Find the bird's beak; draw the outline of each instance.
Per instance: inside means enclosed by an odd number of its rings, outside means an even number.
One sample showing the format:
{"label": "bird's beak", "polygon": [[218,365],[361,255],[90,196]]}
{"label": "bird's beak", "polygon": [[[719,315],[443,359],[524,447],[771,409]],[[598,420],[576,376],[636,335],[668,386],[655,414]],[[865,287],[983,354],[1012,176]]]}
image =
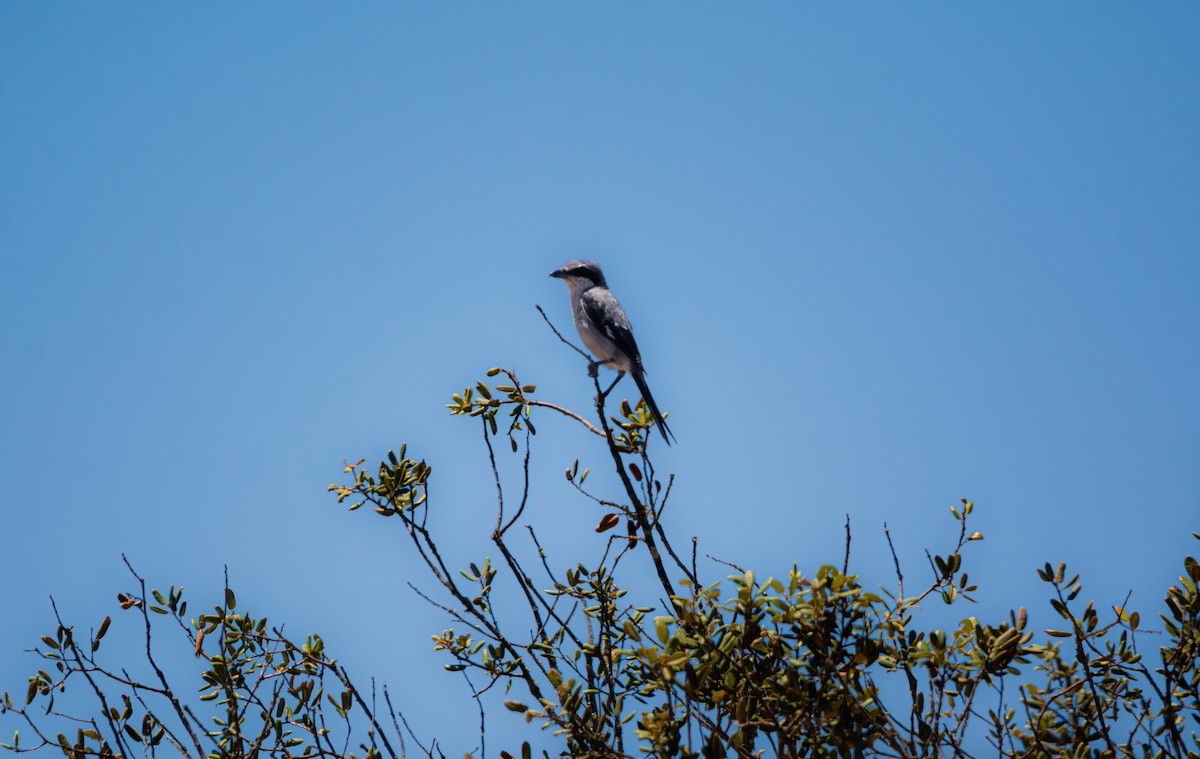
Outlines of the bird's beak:
{"label": "bird's beak", "polygon": [[548,275],[551,277],[558,278],[562,278],[564,275],[564,271],[561,269],[553,271]]}

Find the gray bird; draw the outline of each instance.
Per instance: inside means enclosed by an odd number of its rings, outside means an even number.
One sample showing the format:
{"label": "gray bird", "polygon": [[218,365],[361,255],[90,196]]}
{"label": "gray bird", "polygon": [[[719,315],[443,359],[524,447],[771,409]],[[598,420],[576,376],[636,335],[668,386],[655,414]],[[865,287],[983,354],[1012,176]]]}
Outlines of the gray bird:
{"label": "gray bird", "polygon": [[625,374],[631,375],[657,424],[662,432],[664,441],[669,445],[673,437],[649,390],[645,380],[645,371],[629,320],[619,302],[607,288],[606,280],[598,264],[587,260],[572,260],[549,275],[564,281],[568,288],[573,320],[579,335],[586,347],[596,357],[596,363],[619,371],[617,378],[604,394],[610,392]]}

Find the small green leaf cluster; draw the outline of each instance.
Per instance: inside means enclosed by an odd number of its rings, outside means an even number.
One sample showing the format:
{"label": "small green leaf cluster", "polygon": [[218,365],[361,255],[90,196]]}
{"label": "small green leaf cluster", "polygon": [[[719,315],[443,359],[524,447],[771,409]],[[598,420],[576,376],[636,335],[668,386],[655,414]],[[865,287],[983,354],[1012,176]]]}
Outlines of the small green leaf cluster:
{"label": "small green leaf cluster", "polygon": [[452,672],[460,672],[472,667],[477,668],[489,677],[496,678],[515,676],[519,671],[518,661],[510,656],[503,645],[486,640],[473,638],[470,634],[456,634],[452,628],[432,636],[435,651],[447,651],[460,662],[443,666],[446,670]]}
{"label": "small green leaf cluster", "polygon": [[640,398],[636,406],[631,406],[627,399],[620,402],[620,416],[609,417],[615,426],[613,441],[614,448],[622,454],[641,453],[645,451],[647,438],[647,431],[655,424],[645,400]]}
{"label": "small green leaf cluster", "polygon": [[487,371],[487,377],[494,377],[502,373],[506,376],[511,384],[495,385],[494,392],[504,394],[504,399],[494,396],[491,388],[482,379],[473,387],[466,387],[463,392],[452,394],[452,403],[446,405],[452,414],[483,418],[493,435],[498,434],[497,415],[502,407],[509,406],[509,426],[507,431],[513,451],[517,450],[518,445],[514,437],[514,432],[527,428],[530,434],[537,434],[530,416],[531,404],[530,396],[536,391],[536,386],[529,384],[522,385],[514,371],[493,367]]}
{"label": "small green leaf cluster", "polygon": [[353,512],[368,502],[374,503],[374,510],[382,516],[394,516],[401,512],[416,508],[424,503],[427,497],[426,486],[433,469],[423,461],[415,461],[406,456],[407,445],[401,445],[399,454],[389,449],[386,459],[380,463],[376,475],[371,475],[362,465],[366,459],[361,459],[352,464],[347,462],[343,471],[353,475],[355,481],[350,485],[330,484],[326,490],[336,493],[338,504],[355,495],[360,497],[348,509]]}
{"label": "small green leaf cluster", "polygon": [[536,707],[521,710],[526,721],[543,720],[542,726],[567,737],[570,751],[578,755],[604,755],[620,742],[620,728],[636,716],[636,711],[627,708],[627,703],[636,698],[639,684],[636,671],[629,666],[636,656],[636,649],[646,636],[646,618],[656,607],[634,605],[622,600],[628,591],[618,586],[609,567],[600,566],[593,569],[579,563],[563,572],[562,580],[557,580],[543,592],[557,603],[568,603],[571,610],[582,610],[583,629],[573,629],[565,624],[552,636],[532,646],[532,652],[543,660],[552,695],[541,696]]}

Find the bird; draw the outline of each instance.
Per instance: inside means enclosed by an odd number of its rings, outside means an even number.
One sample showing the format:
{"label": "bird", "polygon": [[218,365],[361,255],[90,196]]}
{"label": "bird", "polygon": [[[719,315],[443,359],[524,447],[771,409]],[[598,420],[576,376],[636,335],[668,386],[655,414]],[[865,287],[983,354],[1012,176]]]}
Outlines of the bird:
{"label": "bird", "polygon": [[625,375],[629,374],[636,384],[667,444],[674,438],[645,381],[645,370],[629,319],[617,298],[609,291],[606,280],[599,265],[593,261],[576,259],[568,262],[548,275],[561,280],[567,285],[574,324],[583,343],[597,359],[590,368],[594,374],[595,365],[603,365],[618,371],[618,377],[601,396],[606,396]]}

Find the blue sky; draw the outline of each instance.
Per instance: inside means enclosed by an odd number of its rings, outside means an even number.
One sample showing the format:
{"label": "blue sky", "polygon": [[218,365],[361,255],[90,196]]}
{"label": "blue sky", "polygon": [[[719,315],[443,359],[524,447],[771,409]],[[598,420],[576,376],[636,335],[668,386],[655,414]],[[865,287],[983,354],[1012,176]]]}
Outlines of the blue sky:
{"label": "blue sky", "polygon": [[[403,441],[435,467],[437,508],[462,533],[461,560],[482,558],[494,506],[477,426],[447,416],[442,404],[492,365],[512,366],[547,399],[587,409],[585,368],[542,324],[534,303],[566,325],[565,288],[545,275],[572,256],[598,259],[634,322],[656,395],[680,440],[658,462],[678,477],[669,527],[713,554],[772,575],[840,559],[844,514],[855,522],[855,567],[873,583],[891,581],[880,525],[888,521],[909,572],[952,538],[947,506],[972,497],[985,538],[966,555],[982,604],[950,610],[991,619],[1024,602],[1039,626],[1052,624],[1034,568],[1061,559],[1084,572],[1085,593],[1106,608],[1133,590],[1135,607],[1155,611],[1200,526],[1200,304],[1200,55],[1197,5],[1051,4],[444,4],[131,5],[8,3],[0,7],[0,382],[6,623],[0,627],[0,688],[21,690],[34,661],[17,653],[51,625],[47,596],[85,627],[112,612],[125,580],[121,551],[158,584],[184,583],[197,601],[216,597],[225,563],[244,603],[300,631],[316,628],[354,671],[399,684],[404,710],[447,740],[448,753],[472,750],[455,717],[473,709],[458,680],[442,675],[428,638],[445,620],[415,599],[404,582],[428,585],[398,536],[364,513],[343,514],[324,491],[346,457],[376,459]],[[531,517],[568,563],[598,555],[597,510],[570,493],[560,472],[577,455],[600,470],[604,452],[565,423],[540,416]],[[519,729],[497,713],[496,731]]]}

